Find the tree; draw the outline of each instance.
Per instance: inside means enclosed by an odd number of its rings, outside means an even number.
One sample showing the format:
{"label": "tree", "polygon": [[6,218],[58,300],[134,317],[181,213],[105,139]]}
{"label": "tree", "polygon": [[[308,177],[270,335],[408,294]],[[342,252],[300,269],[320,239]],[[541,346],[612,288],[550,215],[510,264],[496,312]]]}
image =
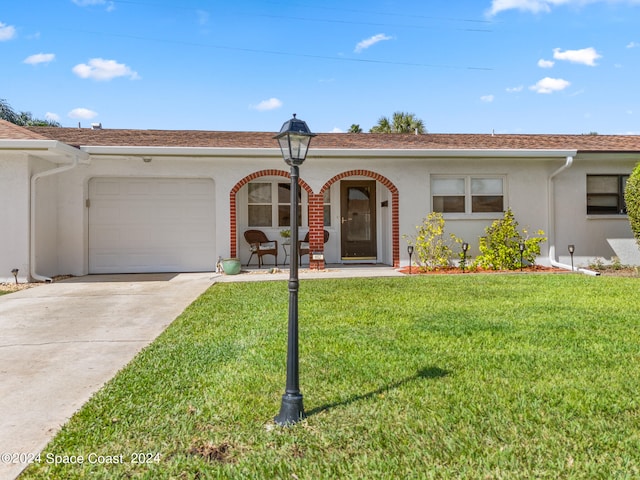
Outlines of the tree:
{"label": "tree", "polygon": [[627,213],[631,224],[631,228],[640,247],[640,162],[636,167],[627,181],[625,189],[625,201],[627,209]]}
{"label": "tree", "polygon": [[352,124],[349,129],[348,133],[362,133],[362,129],[359,124]]}
{"label": "tree", "polygon": [[427,131],[422,120],[418,118],[413,113],[399,112],[394,112],[391,120],[387,117],[383,116],[379,119],[377,124],[370,129],[370,133],[415,133],[422,134],[427,133]]}
{"label": "tree", "polygon": [[0,99],[0,118],[14,124],[21,126],[45,126],[60,127],[61,125],[55,121],[34,118],[30,112],[16,112],[5,99]]}

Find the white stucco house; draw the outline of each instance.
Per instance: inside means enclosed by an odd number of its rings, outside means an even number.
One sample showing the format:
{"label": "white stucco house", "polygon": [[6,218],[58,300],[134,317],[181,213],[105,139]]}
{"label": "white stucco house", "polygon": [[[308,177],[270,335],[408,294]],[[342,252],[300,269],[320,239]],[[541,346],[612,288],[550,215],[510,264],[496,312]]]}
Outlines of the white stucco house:
{"label": "white stucco house", "polygon": [[[228,132],[19,127],[0,120],[0,281],[13,281],[12,270],[18,269],[18,281],[41,280],[64,274],[213,271],[218,257],[239,257],[245,265],[251,253],[243,235],[247,229],[260,229],[271,239],[280,241],[278,263],[286,260],[280,231],[289,225],[289,173],[272,132]],[[569,264],[568,244],[575,244],[574,264],[585,266],[596,258],[608,260],[617,255],[624,264],[637,262],[638,252],[624,207],[624,183],[640,159],[640,137],[594,135],[320,134],[313,139],[306,162],[300,169],[301,201],[301,237],[309,231],[310,251],[319,254],[302,260],[313,267],[354,262],[400,266],[409,263],[404,235],[414,235],[416,226],[431,211],[444,212],[447,230],[468,242],[473,256],[486,227],[509,207],[522,227],[544,230],[549,240],[543,244],[539,264]],[[330,235],[324,244],[324,230]]]}

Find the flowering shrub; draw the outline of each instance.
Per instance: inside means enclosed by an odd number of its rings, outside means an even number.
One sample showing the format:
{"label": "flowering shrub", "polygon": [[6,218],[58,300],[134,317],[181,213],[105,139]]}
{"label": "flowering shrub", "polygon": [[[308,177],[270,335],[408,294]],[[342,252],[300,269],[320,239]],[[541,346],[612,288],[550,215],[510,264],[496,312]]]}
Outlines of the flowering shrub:
{"label": "flowering shrub", "polygon": [[[503,218],[495,221],[485,229],[486,236],[481,238],[479,244],[480,255],[475,259],[473,266],[486,269],[499,270],[515,270],[519,268],[521,260],[534,265],[536,256],[540,254],[540,244],[547,240],[544,236],[544,231],[540,230],[536,231],[537,237],[529,237],[527,230],[523,228],[522,233],[518,230],[518,223],[515,219],[512,210],[508,209],[504,214]],[[524,246],[521,257],[520,244]]]}
{"label": "flowering shrub", "polygon": [[408,244],[414,246],[414,252],[420,265],[427,270],[433,270],[450,266],[453,255],[452,244],[462,242],[454,234],[450,234],[448,239],[445,238],[445,221],[441,213],[437,212],[431,212],[423,221],[421,225],[416,226],[417,235],[414,237],[403,236],[407,240]]}

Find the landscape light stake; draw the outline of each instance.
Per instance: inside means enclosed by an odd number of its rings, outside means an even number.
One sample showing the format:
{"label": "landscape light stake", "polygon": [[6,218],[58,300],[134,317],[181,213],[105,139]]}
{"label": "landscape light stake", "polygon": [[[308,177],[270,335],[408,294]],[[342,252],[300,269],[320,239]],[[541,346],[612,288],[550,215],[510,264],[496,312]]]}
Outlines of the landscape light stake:
{"label": "landscape light stake", "polygon": [[465,272],[466,264],[466,260],[467,252],[469,248],[469,244],[467,242],[463,242],[462,245],[463,256],[462,265],[462,269],[463,273]]}
{"label": "landscape light stake", "polygon": [[575,245],[571,244],[569,245],[568,246],[568,250],[570,254],[571,260],[571,270],[573,273],[574,269],[574,259]]}
{"label": "landscape light stake", "polygon": [[414,252],[414,247],[413,245],[409,245],[407,248],[408,253],[409,257],[409,274],[412,274],[412,256]]}
{"label": "landscape light stake", "polygon": [[296,118],[296,113],[293,118],[284,123],[278,135],[274,137],[279,143],[284,161],[291,167],[291,199],[290,212],[291,234],[290,275],[288,284],[289,292],[288,335],[286,377],[286,388],[282,399],[280,411],[273,421],[279,425],[283,426],[295,424],[304,418],[303,398],[299,386],[298,312],[298,292],[299,288],[298,269],[298,213],[299,167],[305,160],[311,139],[315,135],[311,133],[306,123]]}
{"label": "landscape light stake", "polygon": [[523,253],[525,249],[525,245],[524,242],[520,242],[519,244],[520,258],[520,271],[522,271],[523,267]]}
{"label": "landscape light stake", "polygon": [[18,285],[18,281],[17,278],[19,270],[20,269],[15,268],[11,270],[11,272],[14,276],[15,280],[15,284]]}

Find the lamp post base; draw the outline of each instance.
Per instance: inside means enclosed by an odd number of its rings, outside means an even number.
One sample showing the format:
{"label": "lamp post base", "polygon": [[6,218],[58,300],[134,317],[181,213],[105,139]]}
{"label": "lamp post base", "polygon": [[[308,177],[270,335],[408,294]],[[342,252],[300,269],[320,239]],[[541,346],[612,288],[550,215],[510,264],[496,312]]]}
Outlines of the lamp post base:
{"label": "lamp post base", "polygon": [[283,394],[280,412],[274,419],[275,423],[281,426],[292,425],[305,418],[303,404],[303,398],[302,394]]}

